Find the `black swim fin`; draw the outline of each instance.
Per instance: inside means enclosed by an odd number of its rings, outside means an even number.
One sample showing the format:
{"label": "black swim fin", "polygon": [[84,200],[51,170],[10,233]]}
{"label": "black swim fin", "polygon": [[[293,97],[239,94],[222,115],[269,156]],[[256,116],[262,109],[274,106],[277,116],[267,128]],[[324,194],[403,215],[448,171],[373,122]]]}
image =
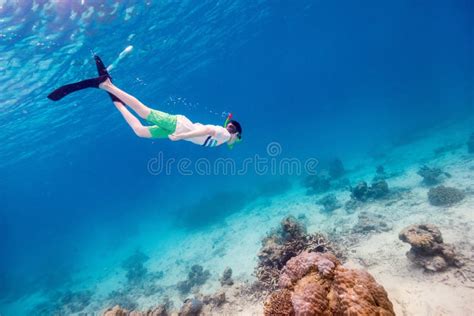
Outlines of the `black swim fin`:
{"label": "black swim fin", "polygon": [[99,76],[106,75],[112,80],[104,64],[101,59],[98,55],[94,55],[94,57],[97,69]]}
{"label": "black swim fin", "polygon": [[[109,77],[112,82],[112,79],[107,70],[107,69],[101,59],[98,55],[94,55],[96,66],[99,76],[101,76],[105,75]],[[114,95],[108,92],[108,93],[111,98],[113,102],[120,102],[123,104],[125,103],[121,101],[121,100]]]}
{"label": "black swim fin", "polygon": [[70,84],[65,85],[55,90],[46,97],[54,101],[58,101],[71,93],[88,88],[98,88],[100,83],[104,82],[105,80],[109,78],[107,75],[103,75],[96,78],[88,79],[78,82]]}

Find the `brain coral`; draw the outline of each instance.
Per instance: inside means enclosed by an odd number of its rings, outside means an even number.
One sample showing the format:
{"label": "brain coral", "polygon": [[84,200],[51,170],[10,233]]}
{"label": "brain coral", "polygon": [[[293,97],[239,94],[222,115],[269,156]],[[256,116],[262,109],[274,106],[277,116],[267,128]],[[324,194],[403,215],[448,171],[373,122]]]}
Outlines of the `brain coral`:
{"label": "brain coral", "polygon": [[281,289],[273,292],[272,294],[264,304],[265,315],[280,316],[285,316],[294,315],[293,306],[291,300],[291,291],[285,289]]}
{"label": "brain coral", "polygon": [[343,267],[334,255],[327,253],[311,253],[306,251],[288,261],[281,273],[279,283],[280,289],[270,294],[264,305],[264,314],[268,316],[273,315],[394,315],[393,307],[383,287],[376,283],[373,277],[365,271],[348,269]]}

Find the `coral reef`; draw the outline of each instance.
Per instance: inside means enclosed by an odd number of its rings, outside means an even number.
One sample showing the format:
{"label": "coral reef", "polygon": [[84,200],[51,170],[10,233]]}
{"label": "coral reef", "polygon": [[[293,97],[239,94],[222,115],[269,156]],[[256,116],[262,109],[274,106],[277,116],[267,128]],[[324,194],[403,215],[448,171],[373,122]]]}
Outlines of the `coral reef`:
{"label": "coral reef", "polygon": [[341,205],[334,194],[330,194],[325,196],[316,202],[318,204],[323,206],[324,213],[325,212],[329,213],[341,207]]}
{"label": "coral reef", "polygon": [[331,178],[336,179],[341,177],[345,173],[345,169],[341,160],[339,159],[335,159],[331,161],[329,165],[329,174]]}
{"label": "coral reef", "polygon": [[419,175],[423,178],[423,183],[427,185],[435,185],[441,182],[442,180],[442,176],[450,177],[452,176],[448,173],[444,172],[439,168],[430,168],[426,165],[421,167],[420,168],[417,173]]}
{"label": "coral reef", "polygon": [[416,224],[404,228],[399,234],[399,239],[411,245],[411,249],[407,253],[407,257],[416,264],[430,271],[440,271],[444,270],[449,266],[453,266],[460,267],[462,264],[456,253],[454,248],[452,245],[443,243],[441,232],[436,226],[429,224]]}
{"label": "coral reef", "polygon": [[467,144],[468,148],[468,153],[474,154],[474,131],[470,136],[470,137]]}
{"label": "coral reef", "polygon": [[306,194],[309,195],[317,194],[319,193],[323,193],[329,190],[331,186],[331,181],[329,175],[322,173],[323,174],[315,175],[311,175],[305,178],[303,185],[307,190]]}
{"label": "coral reef", "polygon": [[305,251],[288,261],[281,272],[279,280],[279,290],[275,291],[269,295],[264,304],[264,315],[390,315],[394,315],[393,307],[384,288],[377,283],[371,275],[364,271],[344,268],[332,253],[311,253]]}
{"label": "coral reef", "polygon": [[446,187],[441,185],[434,188],[431,188],[428,193],[428,199],[431,205],[438,206],[450,206],[459,202],[464,199],[465,195],[461,190],[450,187]]}
{"label": "coral reef", "polygon": [[296,314],[293,308],[292,299],[292,292],[287,289],[279,289],[273,292],[272,292],[264,303],[264,315],[273,316],[292,316]]}
{"label": "coral reef", "polygon": [[234,282],[232,279],[232,269],[229,267],[227,267],[224,271],[222,276],[219,280],[222,286],[226,286],[224,285],[230,286],[234,284]]}
{"label": "coral reef", "polygon": [[204,284],[209,278],[210,277],[210,273],[208,270],[204,270],[202,266],[198,265],[193,265],[188,275],[187,279],[178,283],[177,286],[178,289],[181,294],[185,295],[191,292],[192,288],[197,287]]}
{"label": "coral reef", "polygon": [[385,197],[389,192],[388,183],[384,180],[377,180],[372,183],[373,184],[369,187],[365,181],[360,182],[357,186],[351,189],[351,198],[358,201],[365,202],[372,199],[379,199]]}
{"label": "coral reef", "polygon": [[353,232],[361,234],[367,234],[373,232],[378,232],[389,231],[391,228],[387,223],[385,219],[382,215],[366,212],[361,212],[358,216],[358,220],[357,224],[353,228]]}
{"label": "coral reef", "polygon": [[289,216],[281,222],[279,229],[273,231],[262,240],[262,247],[258,255],[259,261],[255,273],[263,289],[275,289],[280,271],[284,266],[288,260],[305,250],[315,252],[322,252],[331,251],[340,254],[330,242],[322,234],[307,234],[304,226],[293,217]]}

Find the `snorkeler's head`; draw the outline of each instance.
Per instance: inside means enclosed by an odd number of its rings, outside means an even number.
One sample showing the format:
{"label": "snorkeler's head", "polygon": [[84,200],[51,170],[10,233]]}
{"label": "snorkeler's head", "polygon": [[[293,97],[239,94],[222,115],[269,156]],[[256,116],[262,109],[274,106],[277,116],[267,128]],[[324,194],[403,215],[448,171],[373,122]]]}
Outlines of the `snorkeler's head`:
{"label": "snorkeler's head", "polygon": [[230,120],[227,125],[226,127],[227,131],[231,134],[236,134],[236,136],[240,139],[241,139],[242,129],[241,124],[234,120]]}

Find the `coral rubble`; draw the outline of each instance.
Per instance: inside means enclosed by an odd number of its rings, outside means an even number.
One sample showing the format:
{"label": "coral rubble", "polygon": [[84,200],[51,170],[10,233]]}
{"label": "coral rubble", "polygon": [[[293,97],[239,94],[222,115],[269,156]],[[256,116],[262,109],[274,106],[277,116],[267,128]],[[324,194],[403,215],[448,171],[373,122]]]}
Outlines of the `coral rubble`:
{"label": "coral rubble", "polygon": [[430,189],[428,193],[428,199],[430,203],[435,206],[450,206],[459,202],[463,200],[465,195],[461,190],[451,187],[446,187],[441,185]]}
{"label": "coral rubble", "polygon": [[353,270],[344,268],[332,253],[311,253],[306,251],[289,260],[281,272],[279,279],[279,289],[269,295],[264,304],[264,314],[268,316],[272,315],[394,315],[393,307],[383,287],[377,283],[371,275],[362,270]]}
{"label": "coral rubble", "polygon": [[462,265],[452,245],[444,243],[442,237],[440,230],[436,226],[429,224],[418,224],[405,227],[399,234],[399,239],[411,245],[411,249],[407,253],[407,257],[416,264],[430,271],[440,271],[444,270],[449,266],[454,266],[458,267]]}

